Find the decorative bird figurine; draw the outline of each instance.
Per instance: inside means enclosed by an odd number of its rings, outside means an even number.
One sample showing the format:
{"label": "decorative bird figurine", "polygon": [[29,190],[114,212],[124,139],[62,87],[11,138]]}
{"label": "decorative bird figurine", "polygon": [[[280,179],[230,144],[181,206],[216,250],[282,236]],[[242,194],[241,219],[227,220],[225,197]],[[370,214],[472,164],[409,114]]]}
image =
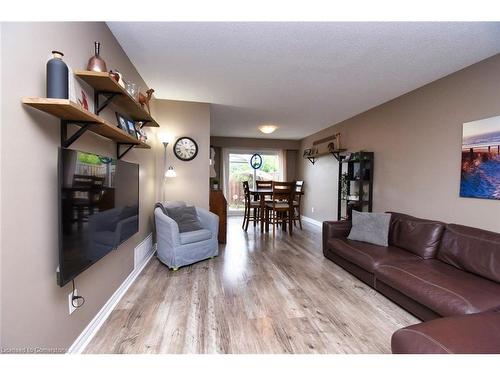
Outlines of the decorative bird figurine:
{"label": "decorative bird figurine", "polygon": [[153,92],[154,94],[154,89],[150,89],[146,91],[146,95],[142,94],[144,93],[139,93],[139,103],[141,106],[141,108],[143,108],[145,104],[150,115],[150,108],[149,103],[151,99]]}

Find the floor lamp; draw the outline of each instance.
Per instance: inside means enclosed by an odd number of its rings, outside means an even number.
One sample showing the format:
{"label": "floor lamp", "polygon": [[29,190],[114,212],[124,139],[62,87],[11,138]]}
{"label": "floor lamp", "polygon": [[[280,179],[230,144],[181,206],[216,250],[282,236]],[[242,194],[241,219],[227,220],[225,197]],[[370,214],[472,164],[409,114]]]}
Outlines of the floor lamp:
{"label": "floor lamp", "polygon": [[159,137],[164,147],[164,156],[163,171],[164,177],[162,181],[162,193],[163,201],[166,202],[166,190],[165,183],[166,183],[165,179],[168,178],[176,177],[176,173],[173,167],[169,166],[167,170],[167,148],[168,144],[172,142],[173,138],[174,137],[170,135],[165,133],[161,133]]}

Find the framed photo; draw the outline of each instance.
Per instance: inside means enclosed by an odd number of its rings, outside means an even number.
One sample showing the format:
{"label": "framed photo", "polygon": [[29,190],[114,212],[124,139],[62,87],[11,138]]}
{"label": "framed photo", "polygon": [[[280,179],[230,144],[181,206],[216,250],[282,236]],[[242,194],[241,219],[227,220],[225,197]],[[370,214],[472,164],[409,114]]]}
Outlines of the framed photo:
{"label": "framed photo", "polygon": [[116,116],[118,124],[117,126],[121,129],[128,133],[129,133],[127,121],[128,119],[124,117],[124,116],[117,112],[116,111]]}
{"label": "framed photo", "polygon": [[118,127],[126,132],[135,138],[139,138],[138,137],[135,127],[135,121],[117,112],[116,111],[116,116],[118,123]]}
{"label": "framed photo", "polygon": [[127,122],[128,130],[129,134],[136,138],[138,138],[137,132],[135,128],[135,121],[128,119],[127,118]]}

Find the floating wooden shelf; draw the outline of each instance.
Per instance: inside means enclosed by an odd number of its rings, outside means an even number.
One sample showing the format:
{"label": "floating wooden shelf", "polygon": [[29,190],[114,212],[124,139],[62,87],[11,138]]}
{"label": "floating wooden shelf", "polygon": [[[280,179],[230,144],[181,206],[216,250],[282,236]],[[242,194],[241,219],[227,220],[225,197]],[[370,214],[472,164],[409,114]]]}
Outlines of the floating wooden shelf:
{"label": "floating wooden shelf", "polygon": [[340,154],[347,151],[347,149],[337,149],[339,150],[329,151],[320,153],[312,154],[314,155],[304,156],[314,165],[315,163],[317,158],[322,156],[331,154],[332,155],[338,160],[336,161],[340,161]]}
{"label": "floating wooden shelf", "polygon": [[106,72],[97,72],[82,70],[75,70],[74,74],[93,88],[96,93],[104,95],[114,95],[111,100],[115,104],[122,109],[123,114],[130,116],[131,119],[135,121],[146,121],[146,123],[142,126],[159,127],[159,125],[146,110],[141,107],[139,103]]}
{"label": "floating wooden shelf", "polygon": [[62,120],[82,126],[88,126],[88,130],[118,143],[132,145],[139,148],[151,148],[150,146],[127,133],[121,129],[89,111],[84,109],[79,105],[67,99],[59,99],[32,97],[24,97],[21,102],[27,105],[54,116]]}

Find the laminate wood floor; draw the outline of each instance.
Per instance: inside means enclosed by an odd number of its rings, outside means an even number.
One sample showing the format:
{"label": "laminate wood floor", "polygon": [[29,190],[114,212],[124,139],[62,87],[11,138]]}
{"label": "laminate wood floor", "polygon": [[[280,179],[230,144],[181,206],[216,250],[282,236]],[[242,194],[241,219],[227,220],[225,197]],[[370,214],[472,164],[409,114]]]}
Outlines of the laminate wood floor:
{"label": "laminate wood floor", "polygon": [[179,269],[175,272],[171,271],[154,257],[133,284],[87,347],[85,353],[390,353],[390,336],[398,328],[419,322],[419,320],[387,299],[323,256],[321,248],[321,229],[305,222],[303,231],[297,229],[292,237],[278,230],[276,236],[264,234],[250,226],[247,234],[241,228],[241,218],[231,217],[228,223],[228,244],[220,247],[220,255],[216,258]]}

